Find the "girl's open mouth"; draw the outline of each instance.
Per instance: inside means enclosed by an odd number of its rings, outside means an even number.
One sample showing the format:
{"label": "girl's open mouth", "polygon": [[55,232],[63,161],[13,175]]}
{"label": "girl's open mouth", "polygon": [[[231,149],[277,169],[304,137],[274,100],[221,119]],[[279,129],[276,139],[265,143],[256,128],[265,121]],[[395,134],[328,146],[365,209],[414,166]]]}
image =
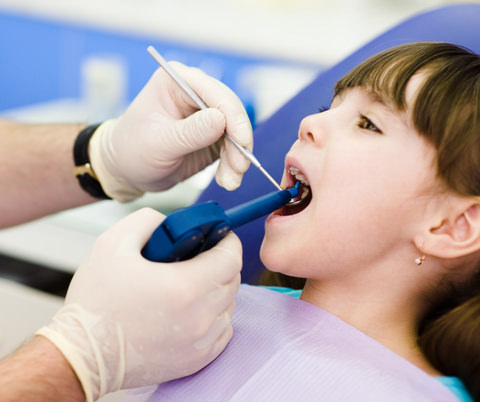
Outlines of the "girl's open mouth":
{"label": "girl's open mouth", "polygon": [[291,176],[289,182],[295,184],[299,181],[301,183],[299,196],[293,199],[291,203],[284,206],[280,209],[274,212],[276,213],[274,214],[283,216],[296,214],[304,210],[309,204],[312,198],[312,194],[311,189],[305,175],[297,168],[293,167],[289,167],[289,172]]}

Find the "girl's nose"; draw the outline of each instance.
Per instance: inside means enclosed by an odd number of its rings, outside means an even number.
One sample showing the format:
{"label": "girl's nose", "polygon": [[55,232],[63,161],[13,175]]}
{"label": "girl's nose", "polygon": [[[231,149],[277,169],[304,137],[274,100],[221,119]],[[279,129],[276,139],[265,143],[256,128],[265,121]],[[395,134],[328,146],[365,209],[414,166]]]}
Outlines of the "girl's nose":
{"label": "girl's nose", "polygon": [[324,120],[323,113],[318,114],[310,115],[304,118],[301,122],[299,128],[298,136],[300,141],[310,142],[316,145],[320,146],[324,145],[325,139],[325,125],[321,122]]}

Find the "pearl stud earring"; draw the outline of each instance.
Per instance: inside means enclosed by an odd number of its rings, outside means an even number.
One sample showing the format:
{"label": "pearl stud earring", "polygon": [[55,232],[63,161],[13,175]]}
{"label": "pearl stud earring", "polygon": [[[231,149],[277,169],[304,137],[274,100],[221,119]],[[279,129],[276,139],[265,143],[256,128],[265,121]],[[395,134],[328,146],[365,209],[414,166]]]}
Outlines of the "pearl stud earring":
{"label": "pearl stud earring", "polygon": [[423,263],[426,257],[425,256],[421,256],[415,259],[415,263],[419,266],[421,266]]}

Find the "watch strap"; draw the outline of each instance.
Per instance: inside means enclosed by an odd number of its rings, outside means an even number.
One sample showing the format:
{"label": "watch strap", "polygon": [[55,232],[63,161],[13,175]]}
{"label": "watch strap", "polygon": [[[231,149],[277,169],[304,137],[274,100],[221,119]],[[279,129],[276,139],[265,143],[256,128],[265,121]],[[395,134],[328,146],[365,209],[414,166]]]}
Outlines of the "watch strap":
{"label": "watch strap", "polygon": [[94,197],[100,199],[112,199],[104,191],[91,165],[88,150],[89,142],[95,131],[101,124],[94,124],[96,125],[91,125],[82,130],[78,135],[75,141],[73,149],[73,154],[75,165],[73,172],[74,176],[78,179],[80,186],[88,193]]}

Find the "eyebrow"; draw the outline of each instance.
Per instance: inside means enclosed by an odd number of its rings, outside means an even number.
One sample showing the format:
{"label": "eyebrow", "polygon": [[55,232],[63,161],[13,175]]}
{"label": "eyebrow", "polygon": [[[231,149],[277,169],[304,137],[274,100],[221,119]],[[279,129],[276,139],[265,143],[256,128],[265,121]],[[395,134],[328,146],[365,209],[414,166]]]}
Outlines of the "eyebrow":
{"label": "eyebrow", "polygon": [[389,103],[389,101],[385,99],[385,97],[380,94],[380,93],[372,91],[366,91],[367,94],[374,103],[378,103],[385,106],[390,107],[392,106],[390,101]]}
{"label": "eyebrow", "polygon": [[399,111],[398,109],[392,101],[387,97],[378,92],[373,91],[364,89],[367,95],[373,103],[379,104],[379,105],[384,107],[389,110],[388,111],[392,113],[396,113]]}
{"label": "eyebrow", "polygon": [[[387,97],[376,91],[371,90],[361,86],[356,87],[344,88],[336,94],[334,98],[338,96],[342,99],[347,90],[355,89],[355,88],[359,89],[365,93],[372,103],[375,103],[388,109],[390,112],[395,113],[399,110],[392,101]],[[333,103],[333,98],[332,101]]]}

